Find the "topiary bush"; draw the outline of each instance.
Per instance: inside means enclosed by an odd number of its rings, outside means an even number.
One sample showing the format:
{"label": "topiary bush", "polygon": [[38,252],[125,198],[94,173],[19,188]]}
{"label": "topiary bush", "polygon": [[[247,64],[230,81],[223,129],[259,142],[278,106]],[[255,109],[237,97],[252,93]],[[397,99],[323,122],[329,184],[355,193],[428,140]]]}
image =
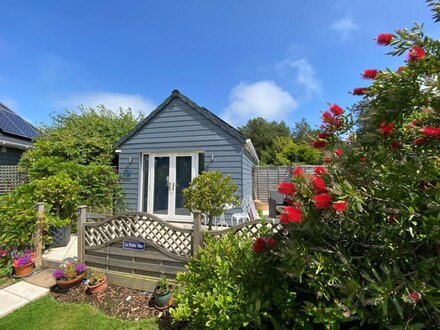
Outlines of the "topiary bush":
{"label": "topiary bush", "polygon": [[188,187],[183,190],[184,202],[185,207],[192,212],[197,210],[206,215],[209,221],[209,230],[212,230],[212,222],[215,217],[222,215],[225,211],[225,204],[237,205],[239,201],[239,197],[235,194],[239,187],[233,182],[230,176],[223,176],[220,171],[206,171],[194,178]]}

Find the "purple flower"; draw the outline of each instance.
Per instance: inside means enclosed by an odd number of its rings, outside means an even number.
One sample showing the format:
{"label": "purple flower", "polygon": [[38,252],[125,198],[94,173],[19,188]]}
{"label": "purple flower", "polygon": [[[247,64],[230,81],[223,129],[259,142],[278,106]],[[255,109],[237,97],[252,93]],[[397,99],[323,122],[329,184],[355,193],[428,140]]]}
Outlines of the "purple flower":
{"label": "purple flower", "polygon": [[8,255],[8,251],[6,250],[2,250],[4,249],[0,250],[0,257],[6,257]]}
{"label": "purple flower", "polygon": [[59,280],[63,278],[65,274],[63,269],[59,269],[55,270],[52,274],[52,275],[55,280]]}
{"label": "purple flower", "polygon": [[31,256],[27,254],[20,257],[16,260],[16,265],[19,267],[23,267],[28,265],[31,264],[32,260]]}
{"label": "purple flower", "polygon": [[75,269],[76,273],[79,274],[84,273],[84,272],[86,268],[85,264],[76,264]]}

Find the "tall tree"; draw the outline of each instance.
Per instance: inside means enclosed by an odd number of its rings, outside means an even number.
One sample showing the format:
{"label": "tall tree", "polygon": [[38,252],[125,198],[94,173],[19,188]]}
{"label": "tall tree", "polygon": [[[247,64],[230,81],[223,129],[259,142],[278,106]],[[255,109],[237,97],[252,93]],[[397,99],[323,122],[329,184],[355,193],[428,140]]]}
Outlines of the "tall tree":
{"label": "tall tree", "polygon": [[316,129],[312,129],[311,127],[305,118],[302,118],[301,121],[295,123],[295,124],[292,130],[292,137],[297,144],[299,142],[309,144],[312,138],[317,135],[317,131]]}
{"label": "tall tree", "polygon": [[240,131],[246,138],[251,139],[257,153],[263,164],[266,160],[262,156],[264,151],[270,150],[273,146],[273,143],[276,137],[291,137],[290,130],[285,121],[278,122],[274,121],[270,122],[260,117],[256,117],[258,118],[251,119],[243,126],[238,128]]}

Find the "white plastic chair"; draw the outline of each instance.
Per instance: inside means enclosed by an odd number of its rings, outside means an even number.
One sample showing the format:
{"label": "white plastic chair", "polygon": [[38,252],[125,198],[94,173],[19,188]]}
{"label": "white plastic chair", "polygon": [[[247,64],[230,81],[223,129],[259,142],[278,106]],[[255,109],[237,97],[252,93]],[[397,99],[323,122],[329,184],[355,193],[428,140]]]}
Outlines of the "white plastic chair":
{"label": "white plastic chair", "polygon": [[231,224],[234,225],[234,218],[236,222],[236,225],[238,225],[240,221],[247,222],[245,221],[250,221],[250,217],[249,215],[251,204],[253,201],[251,197],[252,196],[245,196],[241,204],[242,210],[244,212],[238,213],[234,213],[231,217]]}

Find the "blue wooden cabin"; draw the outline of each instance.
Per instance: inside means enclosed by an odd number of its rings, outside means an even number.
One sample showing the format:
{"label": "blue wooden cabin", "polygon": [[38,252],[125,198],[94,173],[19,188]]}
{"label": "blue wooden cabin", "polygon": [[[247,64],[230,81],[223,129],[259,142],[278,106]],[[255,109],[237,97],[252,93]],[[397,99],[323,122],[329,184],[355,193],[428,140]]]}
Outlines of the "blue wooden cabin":
{"label": "blue wooden cabin", "polygon": [[[138,124],[134,130],[120,140],[117,145],[119,156],[119,171],[128,209],[148,212],[169,221],[182,222],[192,222],[192,217],[189,211],[183,207],[183,201],[182,190],[187,187],[193,178],[203,171],[211,171],[218,170],[226,175],[230,175],[239,188],[238,193],[241,200],[248,195],[252,196],[253,190],[253,169],[258,163],[258,157],[251,141],[247,139],[236,129],[205,108],[198,105],[182,94],[178,90],[174,90],[171,95],[148,116]],[[241,212],[240,208],[227,211],[225,219],[229,222],[232,213]]]}

